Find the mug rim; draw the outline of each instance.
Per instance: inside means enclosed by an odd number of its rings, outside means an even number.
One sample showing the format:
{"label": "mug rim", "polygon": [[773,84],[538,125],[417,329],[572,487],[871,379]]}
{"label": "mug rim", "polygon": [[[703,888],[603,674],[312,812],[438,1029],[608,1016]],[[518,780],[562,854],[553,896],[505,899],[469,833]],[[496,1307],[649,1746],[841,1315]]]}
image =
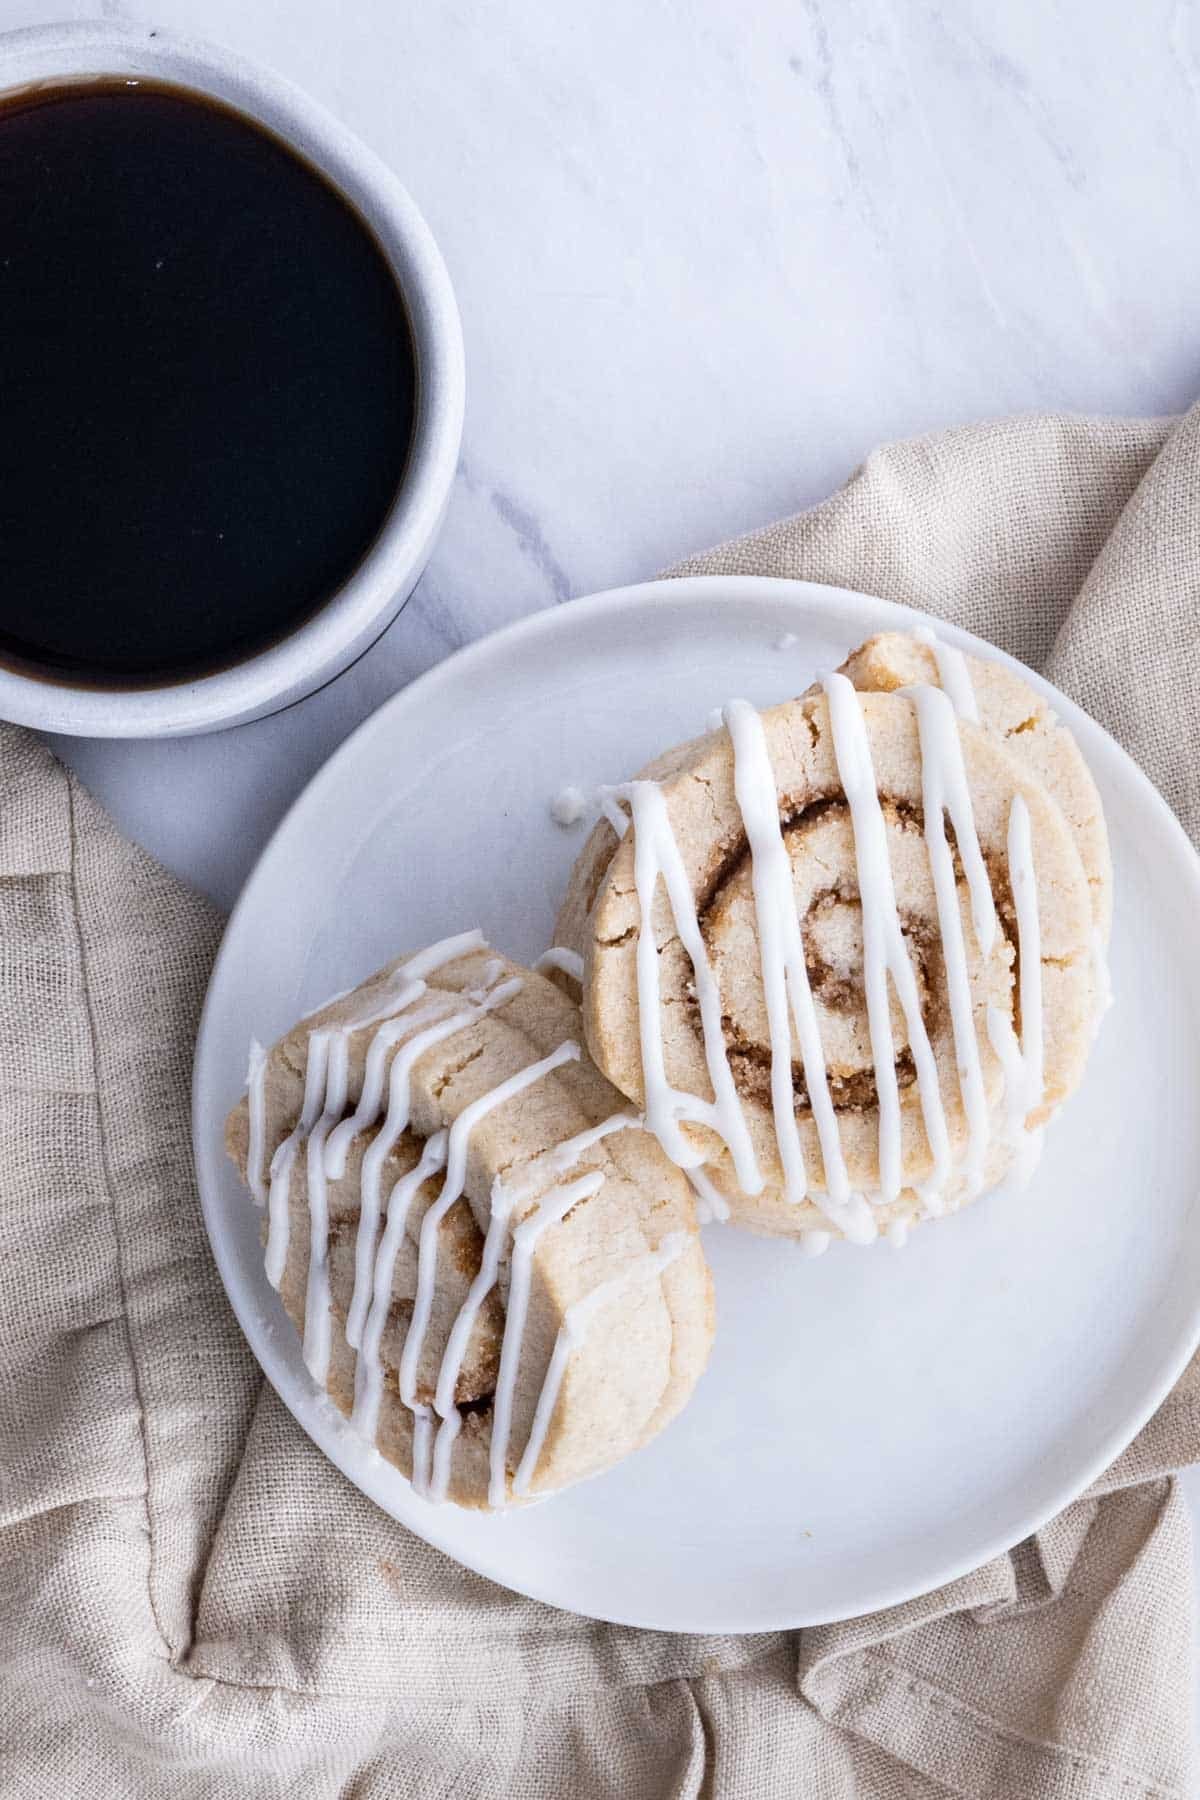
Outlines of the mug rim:
{"label": "mug rim", "polygon": [[276,135],[336,188],[363,218],[382,250],[407,312],[414,346],[417,402],[408,457],[394,499],[374,541],[347,580],[310,616],[268,647],[206,674],[139,688],[78,686],[0,665],[0,718],[67,735],[132,738],[187,735],[231,726],[280,710],[334,678],[371,645],[399,613],[424,568],[441,525],[457,466],[465,406],[465,362],[460,318],[448,271],[423,215],[391,168],[339,120],[290,81],[209,43],[154,27],[96,20],[34,26],[0,34],[0,97],[36,82],[128,75],[179,85],[221,101]]}

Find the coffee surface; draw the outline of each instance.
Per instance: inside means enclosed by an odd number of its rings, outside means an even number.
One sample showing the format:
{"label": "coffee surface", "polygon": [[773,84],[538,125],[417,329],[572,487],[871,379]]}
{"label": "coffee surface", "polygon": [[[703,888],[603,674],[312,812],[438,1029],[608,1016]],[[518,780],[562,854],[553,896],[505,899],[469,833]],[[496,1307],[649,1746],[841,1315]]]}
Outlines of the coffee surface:
{"label": "coffee surface", "polygon": [[353,206],[310,165],[247,117],[181,88],[114,78],[24,91],[0,100],[0,662],[61,679],[124,687],[181,679],[229,664],[278,640],[316,611],[351,574],[375,540],[400,486],[413,427],[416,363],[404,304],[379,244]]}

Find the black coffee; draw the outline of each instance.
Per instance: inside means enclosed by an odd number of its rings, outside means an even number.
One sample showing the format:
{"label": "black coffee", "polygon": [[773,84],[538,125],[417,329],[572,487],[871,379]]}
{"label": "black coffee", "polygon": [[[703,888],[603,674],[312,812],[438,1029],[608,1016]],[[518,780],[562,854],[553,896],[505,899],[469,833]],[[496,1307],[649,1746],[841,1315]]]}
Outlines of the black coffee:
{"label": "black coffee", "polygon": [[188,90],[116,78],[17,93],[0,104],[0,659],[49,676],[119,687],[179,678],[228,664],[280,638],[319,608],[354,570],[380,530],[403,474],[415,409],[415,356],[403,302],[378,243],[354,208],[313,168],[251,120]]}

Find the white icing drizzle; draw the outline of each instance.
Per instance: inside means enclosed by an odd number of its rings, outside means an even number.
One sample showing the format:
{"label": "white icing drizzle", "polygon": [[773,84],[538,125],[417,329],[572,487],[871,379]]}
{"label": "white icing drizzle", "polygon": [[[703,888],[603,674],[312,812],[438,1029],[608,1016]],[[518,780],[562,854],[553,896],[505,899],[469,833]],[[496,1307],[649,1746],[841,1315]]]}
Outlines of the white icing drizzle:
{"label": "white icing drizzle", "polygon": [[425,1029],[417,1032],[396,1051],[390,1070],[387,1112],[381,1127],[364,1154],[360,1186],[360,1211],[356,1242],[354,1289],[346,1323],[346,1338],[351,1347],[358,1348],[371,1293],[371,1276],[380,1212],[380,1184],[386,1160],[409,1123],[411,1110],[411,1073],[423,1054],[515,997],[522,985],[515,977]]}
{"label": "white icing drizzle", "polygon": [[584,960],[578,953],[565,947],[551,946],[533,965],[535,973],[545,973],[554,970],[564,973],[577,982],[582,984],[584,977]]}
{"label": "white icing drizzle", "polygon": [[399,1365],[399,1389],[402,1402],[411,1408],[415,1402],[417,1372],[432,1309],[436,1280],[438,1232],[443,1218],[464,1191],[467,1168],[467,1152],[471,1131],[482,1118],[567,1062],[580,1059],[580,1048],[575,1042],[568,1040],[547,1056],[521,1070],[468,1104],[451,1125],[448,1138],[446,1172],[441,1192],[422,1220],[418,1246],[417,1282],[412,1314]]}
{"label": "white icing drizzle", "polygon": [[967,661],[961,652],[941,640],[930,627],[922,626],[913,631],[916,639],[933,651],[940,684],[958,716],[973,723],[979,723],[978,704]]}
{"label": "white icing drizzle", "polygon": [[533,1477],[556,1406],[567,1364],[573,1351],[585,1342],[592,1320],[601,1309],[633,1286],[658,1278],[682,1253],[688,1242],[688,1233],[676,1232],[668,1235],[657,1250],[639,1259],[619,1274],[604,1282],[567,1308],[560,1326],[534,1414],[530,1434],[513,1480],[513,1493],[524,1496]]}
{"label": "white icing drizzle", "polygon": [[481,930],[475,928],[440,940],[409,957],[397,970],[393,979],[405,982],[424,978],[448,963],[479,949],[487,948],[487,942]]}
{"label": "white icing drizzle", "polygon": [[334,1123],[340,1118],[346,1104],[348,1079],[348,1036],[342,1029],[329,1033],[326,1057],[325,1091],[321,1115],[311,1128],[306,1147],[307,1199],[309,1214],[310,1236],[303,1337],[303,1357],[310,1374],[321,1387],[327,1379],[330,1348],[331,1300],[328,1265],[328,1194],[324,1162],[326,1139]]}
{"label": "white icing drizzle", "polygon": [[361,1094],[353,1114],[339,1123],[327,1139],[325,1154],[326,1173],[332,1180],[342,1179],[350,1145],[356,1135],[370,1128],[377,1120],[380,1113],[388,1054],[400,1041],[417,1028],[446,1016],[446,1006],[453,999],[440,995],[434,995],[426,1005],[406,1008],[399,1016],[385,1020],[373,1035],[366,1054]]}
{"label": "white icing drizzle", "polygon": [[888,1226],[886,1232],[886,1240],[893,1249],[900,1250],[907,1244],[909,1232],[909,1221],[904,1218],[895,1218]]}
{"label": "white icing drizzle", "polygon": [[[478,927],[442,940],[415,954],[391,971],[375,997],[360,1011],[341,1021],[339,1028],[351,1031],[361,1029],[377,1020],[389,1018],[410,1004],[416,996],[407,991],[411,985],[447,962],[486,946],[486,940]],[[315,1011],[325,1011],[355,992],[355,986],[349,986],[327,997]]]}
{"label": "white icing drizzle", "polygon": [[922,685],[899,690],[912,701],[917,714],[923,773],[932,765],[936,779],[933,789],[923,787],[923,806],[927,806],[930,791],[934,796],[934,809],[939,815],[948,811],[953,824],[970,903],[974,934],[982,956],[991,954],[999,929],[991,883],[979,841],[961,743],[948,694],[943,691]]}
{"label": "white icing drizzle", "polygon": [[[680,1119],[706,1124],[721,1137],[732,1155],[740,1187],[748,1194],[760,1193],[764,1185],[728,1061],[722,1028],[722,1001],[703,940],[690,883],[672,829],[663,794],[655,782],[636,781],[618,791],[630,801],[635,829],[634,864],[640,919],[636,952],[640,1041],[647,1123],[671,1159],[686,1170],[704,1161],[703,1153],[686,1142],[680,1129]],[[659,955],[653,925],[653,904],[660,876],[665,885],[677,934],[692,964],[706,1060],[715,1100],[710,1103],[674,1089],[667,1078],[660,1003]]]}
{"label": "white icing drizzle", "polygon": [[268,1059],[266,1051],[257,1039],[251,1039],[247,1076],[248,1120],[247,1181],[256,1204],[261,1207],[267,1203],[268,1189],[264,1171],[266,1118],[265,1078]]}
{"label": "white icing drizzle", "polygon": [[423,1498],[430,1498],[430,1491],[434,1420],[431,1408],[423,1404],[413,1406],[412,1486],[415,1492]]}
{"label": "white icing drizzle", "polygon": [[519,1224],[513,1234],[506,1316],[494,1399],[489,1474],[489,1505],[497,1509],[504,1505],[508,1442],[510,1437],[513,1397],[523,1344],[533,1252],[543,1231],[560,1222],[574,1206],[598,1192],[605,1177],[595,1171],[576,1180],[556,1187],[542,1197],[535,1209]]}
{"label": "white icing drizzle", "polygon": [[386,1224],[374,1261],[371,1299],[357,1360],[355,1401],[351,1424],[373,1443],[376,1435],[384,1375],[379,1350],[390,1311],[396,1259],[403,1239],[413,1198],[425,1181],[445,1168],[447,1136],[444,1130],[426,1140],[416,1166],[395,1182],[388,1200]]}
{"label": "white icing drizzle", "polygon": [[1103,1016],[1112,1007],[1114,997],[1106,948],[1103,936],[1099,928],[1092,928],[1089,940],[1089,952],[1091,958],[1096,999],[1093,1035],[1097,1034]]}
{"label": "white icing drizzle", "polygon": [[[1025,1118],[1041,1101],[1043,1088],[1040,1023],[1041,1003],[1040,936],[1027,809],[1022,799],[1031,900],[1031,923],[1039,953],[1036,972],[1038,1031],[1038,1059],[1031,1063],[1018,1044],[1010,1020],[993,1005],[988,1006],[986,1020],[989,1039],[1001,1065],[1005,1086],[1004,1117],[1005,1138],[1014,1157],[1011,1177],[1018,1188],[1026,1183],[1041,1154],[1043,1130],[1026,1131]],[[941,642],[931,630],[922,626],[914,635],[934,651],[941,685],[959,716],[978,724],[979,720],[977,699],[965,656]],[[1098,1000],[1094,1031],[1112,999],[1102,934],[1094,930],[1090,941]],[[1010,814],[1009,842],[1010,884],[1016,886],[1012,873],[1012,818]],[[1026,967],[1023,948],[1020,967]],[[1020,940],[1020,911],[1018,907],[1018,931]]]}
{"label": "white icing drizzle", "polygon": [[[454,1395],[478,1312],[497,1281],[514,1210],[534,1192],[540,1181],[567,1172],[590,1149],[610,1135],[638,1123],[636,1114],[616,1114],[533,1158],[514,1182],[496,1178],[491,1189],[489,1224],[479,1270],[450,1330],[439,1370],[434,1405],[443,1422],[435,1446],[431,1498],[444,1498],[449,1476],[451,1446],[458,1433]],[[602,1171],[593,1171],[571,1183],[553,1188],[542,1198],[520,1240],[524,1268],[520,1295],[514,1300],[512,1276],[502,1338],[498,1387],[493,1406],[493,1437],[500,1473],[501,1505],[511,1406],[511,1394],[522,1352],[528,1285],[528,1257],[546,1225],[560,1222],[573,1206],[597,1193],[607,1179]]]}
{"label": "white icing drizzle", "polygon": [[698,1221],[702,1224],[727,1222],[730,1216],[730,1206],[725,1196],[706,1172],[706,1168],[702,1165],[687,1169],[686,1174],[696,1196],[696,1212]]}
{"label": "white icing drizzle", "polygon": [[[342,1175],[349,1138],[377,1115],[386,1048],[415,1023],[410,1008],[427,991],[423,977],[448,962],[485,946],[481,931],[471,930],[442,940],[411,957],[391,973],[379,994],[335,1026],[314,1029],[308,1036],[301,1116],[271,1159],[267,1196],[268,1228],[265,1263],[268,1279],[278,1289],[286,1266],[289,1235],[289,1201],[292,1169],[301,1144],[305,1142],[310,1222],[310,1249],[303,1342],[305,1362],[317,1381],[324,1383],[329,1353],[328,1216],[327,1180]],[[340,1121],[347,1102],[349,1034],[382,1021],[369,1050],[364,1080],[369,1091],[351,1120]],[[499,1004],[521,986],[518,980],[486,996],[488,1004]],[[252,1051],[250,1088],[252,1117],[255,1110],[255,1065]]]}
{"label": "white icing drizzle", "polygon": [[1030,814],[1023,794],[1014,798],[1009,818],[1007,850],[1010,881],[1017,918],[1019,958],[1019,987],[1021,1014],[1021,1052],[1027,1071],[1030,1092],[1040,1101],[1044,1088],[1042,982],[1040,925],[1033,858]]}
{"label": "white icing drizzle", "polygon": [[801,1255],[808,1259],[814,1259],[826,1253],[832,1240],[828,1230],[807,1230],[798,1241]]}
{"label": "white icing drizzle", "polygon": [[619,839],[624,837],[630,825],[630,816],[618,805],[618,797],[625,789],[609,786],[604,786],[597,790],[597,803],[602,814],[613,829]]}
{"label": "white icing drizzle", "polygon": [[[342,1024],[344,1031],[355,1031],[379,1022],[380,1026],[367,1050],[361,1096],[353,1116],[337,1126],[329,1140],[326,1161],[328,1175],[335,1180],[343,1176],[348,1146],[356,1134],[370,1127],[379,1116],[387,1053],[417,1022],[410,1009],[427,991],[424,978],[449,962],[487,946],[481,931],[473,930],[444,939],[407,959],[390,977],[388,998]],[[446,1004],[453,1004],[458,995],[435,995],[419,1016],[422,1022],[435,1017]],[[491,988],[504,964],[493,958],[484,968],[483,989]],[[466,997],[478,1000],[476,992]]]}
{"label": "white icing drizzle", "polygon": [[[452,1327],[440,1367],[434,1405],[444,1422],[438,1434],[438,1449],[444,1434],[458,1435],[451,1422],[458,1419],[454,1396],[461,1367],[478,1311],[497,1281],[503,1249],[507,1242],[514,1197],[499,1180],[493,1185],[491,1218],[480,1269]],[[604,1174],[596,1171],[552,1192],[541,1225],[559,1222],[573,1206],[597,1193],[604,1183]],[[522,1352],[528,1288],[523,1288],[519,1311],[507,1308],[501,1347],[501,1364],[503,1368],[506,1348],[512,1346],[508,1361],[511,1382],[515,1380]],[[511,1387],[505,1412],[502,1442],[506,1454],[511,1410]],[[434,1498],[444,1498],[445,1483],[438,1492],[438,1462],[435,1448]],[[493,1402],[493,1444],[497,1441],[497,1400]]]}
{"label": "white icing drizzle", "polygon": [[516,1203],[534,1195],[544,1179],[557,1177],[574,1168],[589,1149],[613,1134],[642,1124],[641,1116],[632,1112],[621,1112],[613,1115],[529,1159],[520,1173],[505,1181],[503,1185]]}
{"label": "white icing drizzle", "polygon": [[305,1139],[323,1111],[330,1032],[318,1029],[309,1035],[301,1116],[296,1126],[275,1152],[270,1163],[268,1201],[268,1232],[265,1256],[266,1274],[272,1286],[278,1290],[285,1270],[289,1238],[289,1201],[291,1172],[300,1143]]}
{"label": "white icing drizzle", "polygon": [[566,784],[551,800],[549,810],[554,823],[565,829],[571,828],[583,818],[587,810],[587,798],[582,788],[575,784]]}
{"label": "white icing drizzle", "polygon": [[[445,1346],[435,1389],[435,1410],[446,1420],[455,1409],[455,1391],[470,1337],[480,1309],[496,1284],[503,1252],[508,1239],[508,1231],[513,1205],[513,1196],[498,1177],[493,1183],[490,1198],[490,1217],[479,1269],[455,1318]],[[600,1175],[597,1186],[604,1181]]]}
{"label": "white icing drizzle", "polygon": [[1000,1063],[1004,1079],[1004,1141],[1012,1154],[1011,1178],[1018,1190],[1026,1183],[1041,1155],[1042,1130],[1028,1131],[1025,1124],[1027,1116],[1040,1099],[1040,1091],[1036,1094],[1030,1089],[1029,1073],[1010,1019],[995,1004],[989,1004],[986,1017],[989,1039]]}
{"label": "white icing drizzle", "polygon": [[1017,918],[1019,958],[1019,986],[1021,1017],[1021,1052],[1034,1105],[1040,1102],[1044,1089],[1043,1015],[1040,923],[1033,858],[1030,814],[1023,794],[1014,798],[1009,819],[1007,849],[1010,881]]}
{"label": "white icing drizzle", "polygon": [[426,983],[421,978],[403,979],[404,970],[398,970],[393,974],[380,994],[373,1002],[340,1022],[338,1028],[349,1034],[392,1019],[396,1015],[407,1011],[427,990]]}
{"label": "white icing drizzle", "polygon": [[886,828],[872,765],[870,746],[857,692],[846,677],[835,672],[821,679],[828,702],[835,756],[853,825],[862,921],[867,1012],[879,1110],[879,1156],[882,1200],[894,1202],[903,1187],[901,1117],[887,979],[890,974],[906,1021],[923,1120],[934,1166],[925,1205],[936,1211],[952,1170],[952,1156],[934,1056],[921,1012],[920,999],[899,920],[887,846]]}
{"label": "white icing drizzle", "polygon": [[963,1168],[969,1197],[981,1190],[991,1125],[980,1056],[953,860],[945,832],[944,814],[949,811],[971,902],[973,927],[980,954],[986,957],[994,944],[998,927],[993,895],[980,848],[957,723],[948,692],[924,685],[904,690],[915,708],[921,749],[924,828],[935,892],[960,1090],[968,1127],[968,1142]]}
{"label": "white icing drizzle", "polygon": [[861,1195],[852,1193],[846,1169],[836,1113],[829,1091],[823,1045],[809,981],[794,894],[792,870],[780,823],[778,794],[761,717],[747,701],[734,699],[725,708],[725,720],[735,751],[735,792],[751,851],[751,870],[771,1052],[771,1084],[774,1130],[784,1173],[784,1199],[798,1205],[810,1194],[796,1115],[792,1071],[792,1023],[798,1037],[808,1095],[822,1153],[826,1191],[811,1194],[816,1206],[851,1239],[868,1242],[877,1231],[870,1207]]}
{"label": "white icing drizzle", "polygon": [[433,1443],[432,1464],[426,1497],[434,1503],[443,1503],[447,1496],[453,1449],[462,1429],[462,1416],[452,1404],[449,1410],[438,1423]]}
{"label": "white icing drizzle", "polygon": [[1041,1153],[1042,1129],[1027,1130],[1027,1116],[1043,1103],[1044,1085],[1041,943],[1030,817],[1024,796],[1017,794],[1010,811],[1007,839],[1009,879],[1017,918],[1021,1036],[1019,1043],[1009,1017],[992,1004],[986,1013],[989,1038],[1003,1070],[1005,1082],[1005,1136],[1014,1155],[1013,1178],[1017,1186],[1025,1184]]}

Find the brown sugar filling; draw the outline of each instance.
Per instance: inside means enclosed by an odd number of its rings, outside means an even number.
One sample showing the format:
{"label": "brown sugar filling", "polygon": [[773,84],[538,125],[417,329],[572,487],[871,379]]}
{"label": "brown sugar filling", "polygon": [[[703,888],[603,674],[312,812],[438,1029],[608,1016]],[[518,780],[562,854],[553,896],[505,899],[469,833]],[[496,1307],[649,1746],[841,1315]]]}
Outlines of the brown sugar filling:
{"label": "brown sugar filling", "polygon": [[[867,1009],[861,967],[852,974],[825,961],[817,946],[814,925],[822,909],[859,902],[854,868],[837,874],[815,895],[800,922],[809,982],[815,1001],[827,1012],[858,1016],[866,1029]],[[923,997],[922,1020],[932,1042],[950,1031],[950,1017],[940,928],[935,911],[929,918],[900,907],[901,926]],[[710,957],[719,964],[716,922],[732,885],[749,869],[750,849],[742,833],[717,847],[698,892],[698,915]],[[770,1107],[771,1046],[750,1034],[740,1020],[726,1012],[722,1024],[729,1060],[740,1092]],[[879,1104],[873,1065],[840,1068],[831,1062],[828,1069],[831,1098],[837,1111],[865,1111]],[[786,809],[782,822],[784,838],[793,857],[804,853],[800,840],[818,819],[833,811],[848,817],[848,805],[839,793]],[[1016,947],[1015,916],[1003,858],[983,852],[1004,936]],[[891,826],[925,835],[923,812],[918,807],[888,799],[885,804]],[[811,1110],[801,1058],[793,1056],[792,1079],[797,1115],[806,1116]],[[901,1090],[912,1086],[917,1077],[911,1049],[902,1044],[894,1065]],[[946,826],[957,886],[965,881],[952,826],[947,818]],[[687,1000],[693,1030],[701,1032],[698,1004],[690,991]]]}

